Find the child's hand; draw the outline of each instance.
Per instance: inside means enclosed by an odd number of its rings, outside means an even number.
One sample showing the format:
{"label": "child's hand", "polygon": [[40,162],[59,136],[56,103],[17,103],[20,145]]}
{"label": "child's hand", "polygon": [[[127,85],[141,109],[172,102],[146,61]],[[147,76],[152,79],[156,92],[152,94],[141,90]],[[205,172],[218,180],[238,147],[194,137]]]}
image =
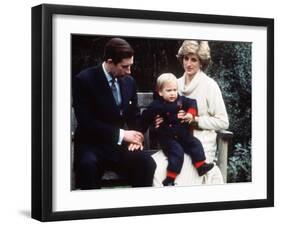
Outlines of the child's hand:
{"label": "child's hand", "polygon": [[187,122],[190,123],[193,119],[193,118],[192,114],[188,113],[186,113],[182,110],[181,109],[178,113],[178,118],[181,119],[182,124],[183,122]]}
{"label": "child's hand", "polygon": [[180,110],[177,115],[178,119],[182,120],[180,121],[183,122],[184,122],[184,120],[186,113],[184,110]]}

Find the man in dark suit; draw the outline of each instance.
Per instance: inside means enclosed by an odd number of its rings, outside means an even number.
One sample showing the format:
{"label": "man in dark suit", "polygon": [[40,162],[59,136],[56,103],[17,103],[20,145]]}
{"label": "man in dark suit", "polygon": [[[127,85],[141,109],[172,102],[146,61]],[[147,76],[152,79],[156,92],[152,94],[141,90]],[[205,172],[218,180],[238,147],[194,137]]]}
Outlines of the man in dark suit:
{"label": "man in dark suit", "polygon": [[[139,187],[152,186],[153,177],[156,165],[151,156],[144,152],[140,151],[142,148],[143,135],[135,130],[139,116],[139,110],[137,106],[137,102],[136,85],[134,80],[130,75],[133,62],[133,50],[129,44],[125,40],[117,38],[113,38],[106,43],[104,51],[104,62],[100,65],[96,67],[88,68],[79,73],[73,80],[73,105],[78,124],[75,132],[74,143],[74,168],[76,175],[76,185],[82,189],[87,189],[100,188],[101,184],[101,178],[105,170],[109,168],[117,171],[127,176],[132,187]],[[126,123],[129,130],[123,129]]]}

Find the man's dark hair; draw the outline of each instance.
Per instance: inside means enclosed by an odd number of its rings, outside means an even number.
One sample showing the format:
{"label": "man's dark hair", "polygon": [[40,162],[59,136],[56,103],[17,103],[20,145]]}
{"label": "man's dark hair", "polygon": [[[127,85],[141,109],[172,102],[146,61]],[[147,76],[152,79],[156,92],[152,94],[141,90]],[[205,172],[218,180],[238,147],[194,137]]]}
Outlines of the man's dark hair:
{"label": "man's dark hair", "polygon": [[119,38],[111,38],[106,44],[104,50],[104,60],[112,59],[113,63],[116,64],[122,61],[123,59],[130,58],[134,55],[134,51],[128,42],[123,39]]}

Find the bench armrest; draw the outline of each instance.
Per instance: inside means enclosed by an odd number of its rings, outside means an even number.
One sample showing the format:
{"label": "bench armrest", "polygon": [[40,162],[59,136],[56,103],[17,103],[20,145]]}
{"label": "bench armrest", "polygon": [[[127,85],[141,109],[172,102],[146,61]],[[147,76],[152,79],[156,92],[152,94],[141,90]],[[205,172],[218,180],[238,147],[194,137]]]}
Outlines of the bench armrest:
{"label": "bench armrest", "polygon": [[217,151],[218,161],[218,165],[221,171],[223,178],[224,182],[227,183],[227,166],[228,158],[229,144],[231,143],[233,135],[233,133],[229,131],[225,130],[220,130],[215,132],[217,132]]}

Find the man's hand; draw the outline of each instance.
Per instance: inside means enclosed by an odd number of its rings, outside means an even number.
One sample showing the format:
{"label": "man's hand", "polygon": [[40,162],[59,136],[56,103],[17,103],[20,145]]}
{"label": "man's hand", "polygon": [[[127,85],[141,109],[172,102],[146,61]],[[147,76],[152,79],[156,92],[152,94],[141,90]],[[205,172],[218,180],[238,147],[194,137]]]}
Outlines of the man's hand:
{"label": "man's hand", "polygon": [[154,124],[155,128],[159,128],[161,123],[165,120],[161,117],[159,116],[161,115],[157,115],[154,120]]}
{"label": "man's hand", "polygon": [[136,144],[130,143],[128,146],[128,150],[131,151],[139,151],[143,150],[143,145],[142,144],[138,145],[140,144]]}
{"label": "man's hand", "polygon": [[142,143],[144,139],[143,134],[137,131],[131,130],[125,130],[124,132],[124,136],[123,140],[127,142],[127,143],[139,145],[142,145]]}

